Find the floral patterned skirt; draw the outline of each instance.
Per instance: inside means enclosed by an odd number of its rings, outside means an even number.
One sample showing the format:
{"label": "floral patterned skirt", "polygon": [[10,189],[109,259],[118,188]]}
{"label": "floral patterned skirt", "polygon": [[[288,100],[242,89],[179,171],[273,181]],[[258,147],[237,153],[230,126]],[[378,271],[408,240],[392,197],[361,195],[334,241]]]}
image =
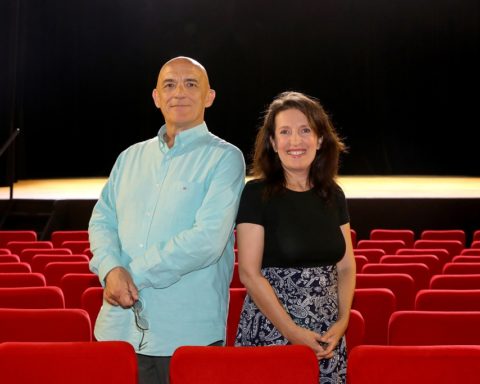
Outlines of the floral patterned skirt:
{"label": "floral patterned skirt", "polygon": [[[286,268],[270,267],[262,269],[262,273],[272,286],[278,298],[297,325],[322,334],[336,321],[338,314],[337,279],[337,273],[336,266],[323,266],[311,268]],[[248,294],[245,299],[239,322],[235,344],[237,346],[260,346],[285,345],[289,343],[259,310]],[[324,359],[319,361],[321,384],[344,384],[346,380],[346,350],[345,337],[343,337],[334,351],[334,356],[330,359]]]}

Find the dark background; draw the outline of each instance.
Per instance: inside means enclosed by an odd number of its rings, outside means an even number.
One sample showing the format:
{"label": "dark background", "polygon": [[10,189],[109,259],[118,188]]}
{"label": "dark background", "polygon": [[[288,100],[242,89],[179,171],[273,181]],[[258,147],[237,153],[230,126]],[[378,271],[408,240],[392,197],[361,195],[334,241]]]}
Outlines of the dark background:
{"label": "dark background", "polygon": [[[205,65],[218,98],[205,117],[210,130],[238,146],[248,157],[263,110],[276,94],[285,90],[303,91],[321,100],[351,151],[342,158],[341,175],[456,175],[480,176],[478,144],[479,113],[479,0],[303,0],[297,1],[271,0],[0,0],[0,145],[15,127],[22,128],[16,142],[16,175],[18,179],[107,176],[118,153],[132,143],[153,137],[162,123],[161,113],[153,106],[151,95],[160,66],[171,57],[185,55],[195,58]],[[0,159],[0,181],[5,180],[6,158],[6,153]]]}

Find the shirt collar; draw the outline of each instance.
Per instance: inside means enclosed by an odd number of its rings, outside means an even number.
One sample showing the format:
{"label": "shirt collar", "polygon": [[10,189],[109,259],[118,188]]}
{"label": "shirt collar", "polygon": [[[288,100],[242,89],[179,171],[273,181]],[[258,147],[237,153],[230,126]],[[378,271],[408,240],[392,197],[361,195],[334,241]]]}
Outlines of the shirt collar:
{"label": "shirt collar", "polygon": [[207,135],[209,131],[205,122],[204,122],[192,128],[190,128],[181,132],[176,135],[174,144],[172,148],[168,148],[168,146],[164,139],[164,136],[166,132],[166,125],[163,125],[160,129],[158,133],[158,137],[160,145],[161,150],[165,152],[178,148],[182,148],[194,142],[198,139]]}

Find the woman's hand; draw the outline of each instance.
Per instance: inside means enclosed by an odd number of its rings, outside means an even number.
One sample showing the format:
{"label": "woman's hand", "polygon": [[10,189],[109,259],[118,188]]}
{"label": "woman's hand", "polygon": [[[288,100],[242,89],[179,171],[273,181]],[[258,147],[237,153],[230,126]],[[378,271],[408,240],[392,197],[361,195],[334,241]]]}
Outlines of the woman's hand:
{"label": "woman's hand", "polygon": [[[319,360],[326,357],[326,352],[323,345],[322,336],[315,332],[301,327],[296,324],[293,329],[285,335],[288,341],[292,344],[305,345],[311,348],[314,352],[316,356]],[[333,356],[333,352],[331,355]]]}
{"label": "woman's hand", "polygon": [[321,358],[326,358],[328,359],[333,357],[333,351],[337,346],[340,340],[345,333],[347,326],[340,322],[335,322],[320,338],[320,342],[326,343],[325,348],[320,355]]}

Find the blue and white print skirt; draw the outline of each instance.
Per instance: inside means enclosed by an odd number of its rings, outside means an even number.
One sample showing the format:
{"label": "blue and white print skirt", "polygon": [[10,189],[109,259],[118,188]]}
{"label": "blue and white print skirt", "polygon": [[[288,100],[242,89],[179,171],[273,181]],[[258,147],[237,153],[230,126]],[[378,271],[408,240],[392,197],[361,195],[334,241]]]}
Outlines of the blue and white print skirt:
{"label": "blue and white print skirt", "polygon": [[[262,273],[271,285],[280,301],[297,325],[322,334],[336,321],[338,313],[337,278],[336,266],[322,266],[310,268],[288,268],[268,267],[262,269]],[[247,293],[241,314],[235,344],[237,346],[260,346],[285,345],[289,343],[272,324],[260,311]],[[324,359],[319,361],[321,384],[344,384],[346,380],[346,372],[347,366],[345,337],[342,338],[334,351],[334,356],[330,359]]]}

